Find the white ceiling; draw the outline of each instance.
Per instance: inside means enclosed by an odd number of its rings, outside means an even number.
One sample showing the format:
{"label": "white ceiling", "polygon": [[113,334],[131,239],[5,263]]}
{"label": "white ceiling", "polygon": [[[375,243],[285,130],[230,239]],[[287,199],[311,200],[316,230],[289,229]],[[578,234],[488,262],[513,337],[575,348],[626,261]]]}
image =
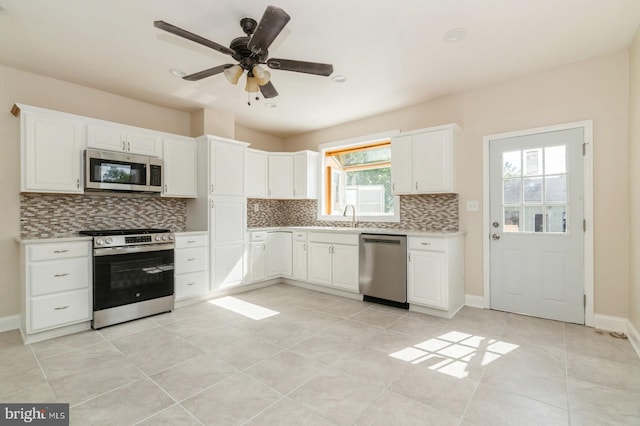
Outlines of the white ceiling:
{"label": "white ceiling", "polygon": [[[433,98],[627,48],[640,23],[640,0],[378,0],[327,0],[311,2],[296,0],[47,0],[0,0],[0,6],[7,12],[0,14],[0,64],[134,98],[142,101],[186,111],[203,108],[231,111],[240,125],[281,136],[322,128],[416,104]],[[265,99],[248,106],[243,84],[231,86],[221,74],[193,83],[169,75],[169,68],[178,68],[191,73],[234,61],[230,57],[155,28],[152,21],[161,19],[224,45],[243,34],[238,21],[247,16],[259,20],[267,4],[282,7],[292,19],[270,48],[270,57],[332,63],[336,74],[347,75],[347,83],[335,84],[330,78],[273,70],[271,80],[281,95],[274,99],[278,108],[264,108]],[[462,26],[469,35],[459,43],[444,42],[444,32]]]}

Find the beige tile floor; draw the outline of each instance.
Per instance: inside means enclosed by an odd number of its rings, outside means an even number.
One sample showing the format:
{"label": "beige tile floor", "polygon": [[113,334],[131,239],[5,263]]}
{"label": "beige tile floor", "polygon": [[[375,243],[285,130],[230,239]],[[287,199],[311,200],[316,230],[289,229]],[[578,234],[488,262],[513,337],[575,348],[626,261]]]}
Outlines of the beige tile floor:
{"label": "beige tile floor", "polygon": [[451,321],[283,285],[277,285],[183,308],[167,314],[24,346],[17,331],[0,333],[0,402],[69,402],[72,425],[197,425],[201,424],[294,425],[595,425],[640,424],[640,359],[628,342],[585,327],[487,310],[465,308]]}

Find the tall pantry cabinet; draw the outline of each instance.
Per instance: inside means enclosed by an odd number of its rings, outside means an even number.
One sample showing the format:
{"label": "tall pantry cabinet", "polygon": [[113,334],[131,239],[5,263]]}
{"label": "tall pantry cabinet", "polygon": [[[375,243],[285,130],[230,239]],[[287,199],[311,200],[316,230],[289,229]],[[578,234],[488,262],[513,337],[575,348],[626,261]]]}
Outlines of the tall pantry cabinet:
{"label": "tall pantry cabinet", "polygon": [[198,198],[187,203],[187,227],[195,229],[209,229],[210,275],[210,291],[236,286],[242,283],[247,272],[245,252],[246,208],[247,202],[245,184],[245,163],[246,149],[249,144],[215,136],[205,135],[196,139],[198,147]]}

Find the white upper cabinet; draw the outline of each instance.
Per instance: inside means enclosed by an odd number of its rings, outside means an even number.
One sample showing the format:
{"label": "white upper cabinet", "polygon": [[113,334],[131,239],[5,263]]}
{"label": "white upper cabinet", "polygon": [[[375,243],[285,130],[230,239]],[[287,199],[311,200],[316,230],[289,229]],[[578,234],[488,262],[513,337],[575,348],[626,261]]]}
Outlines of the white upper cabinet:
{"label": "white upper cabinet", "polygon": [[269,177],[268,173],[269,167],[268,168],[269,157],[267,152],[251,149],[247,149],[246,154],[246,195],[250,198],[268,198],[268,189]]}
{"label": "white upper cabinet", "polygon": [[167,136],[163,138],[164,186],[162,196],[172,197],[197,198],[197,146],[193,138],[174,136]]}
{"label": "white upper cabinet", "polygon": [[210,165],[210,186],[209,190],[211,195],[245,195],[245,158],[247,143],[240,142],[211,136],[207,136],[209,143]]}
{"label": "white upper cabinet", "polygon": [[75,193],[83,193],[82,164],[82,155],[86,145],[86,126],[84,122],[70,115],[21,105],[21,127],[22,149],[21,156],[22,160],[21,191],[28,192]]}
{"label": "white upper cabinet", "polygon": [[88,135],[87,146],[91,148],[114,151],[125,152],[133,154],[160,157],[162,156],[162,136],[159,132],[113,123],[92,120],[88,124]]}
{"label": "white upper cabinet", "polygon": [[292,154],[282,153],[269,153],[269,198],[278,198],[289,199],[293,198],[294,176],[294,162]]}
{"label": "white upper cabinet", "polygon": [[317,179],[318,171],[318,153],[311,151],[301,151],[303,152],[293,153],[293,159],[294,183],[293,194],[294,198],[307,199],[317,199],[317,189],[318,183]]}
{"label": "white upper cabinet", "polygon": [[456,192],[456,155],[457,135],[460,129],[457,125],[451,124],[412,132],[404,133],[392,139],[392,181],[394,194],[415,194],[448,193]]}

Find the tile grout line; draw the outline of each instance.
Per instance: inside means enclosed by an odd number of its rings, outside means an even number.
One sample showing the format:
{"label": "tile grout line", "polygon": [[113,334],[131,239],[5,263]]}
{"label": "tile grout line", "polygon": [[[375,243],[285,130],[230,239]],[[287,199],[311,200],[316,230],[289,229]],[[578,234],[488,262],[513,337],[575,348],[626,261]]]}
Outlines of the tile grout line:
{"label": "tile grout line", "polygon": [[562,324],[563,334],[563,342],[564,348],[563,352],[564,356],[565,383],[565,393],[567,408],[567,415],[568,425],[571,425],[572,421],[571,416],[571,405],[569,395],[569,374],[568,361],[567,344],[566,327],[564,323]]}

